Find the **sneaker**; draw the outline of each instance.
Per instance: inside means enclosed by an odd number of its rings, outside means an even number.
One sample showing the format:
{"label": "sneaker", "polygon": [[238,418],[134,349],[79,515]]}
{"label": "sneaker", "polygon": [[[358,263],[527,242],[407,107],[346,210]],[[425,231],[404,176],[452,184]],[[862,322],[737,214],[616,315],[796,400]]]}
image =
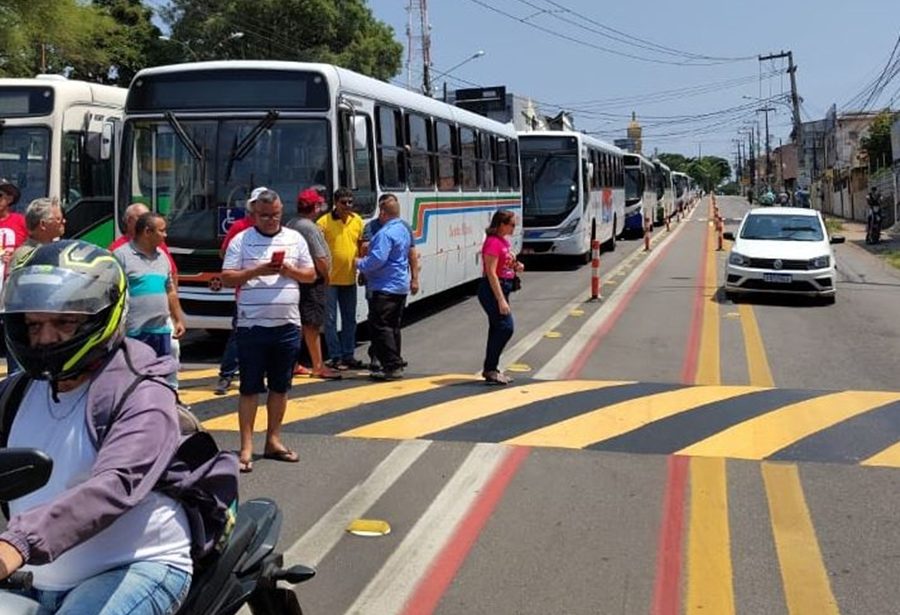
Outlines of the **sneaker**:
{"label": "sneaker", "polygon": [[370,373],[370,378],[381,381],[394,381],[402,379],[403,375],[401,370],[397,369],[398,370],[389,370],[374,372]]}
{"label": "sneaker", "polygon": [[356,359],[352,357],[348,359],[343,359],[341,362],[349,369],[364,369],[365,367],[362,361]]}
{"label": "sneaker", "polygon": [[510,384],[513,380],[512,378],[505,375],[501,372],[497,371],[482,372],[486,384],[493,385],[505,385]]}
{"label": "sneaker", "polygon": [[227,377],[219,377],[214,392],[215,395],[224,395],[231,385],[232,379]]}

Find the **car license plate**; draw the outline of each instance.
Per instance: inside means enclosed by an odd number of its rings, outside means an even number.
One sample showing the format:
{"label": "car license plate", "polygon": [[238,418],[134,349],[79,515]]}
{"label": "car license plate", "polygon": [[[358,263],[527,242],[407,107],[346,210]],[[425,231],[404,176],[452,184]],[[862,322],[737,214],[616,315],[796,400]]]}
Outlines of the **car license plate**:
{"label": "car license plate", "polygon": [[778,274],[764,273],[764,281],[770,283],[788,284],[792,282],[792,276],[789,274]]}

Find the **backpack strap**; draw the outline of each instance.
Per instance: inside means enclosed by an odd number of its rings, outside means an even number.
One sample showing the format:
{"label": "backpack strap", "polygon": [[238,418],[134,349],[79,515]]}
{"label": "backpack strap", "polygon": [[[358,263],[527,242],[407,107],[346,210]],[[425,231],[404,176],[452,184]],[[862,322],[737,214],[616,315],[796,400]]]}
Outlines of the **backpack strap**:
{"label": "backpack strap", "polygon": [[[6,379],[0,392],[0,448],[6,448],[12,424],[31,379],[23,370],[12,374]],[[10,516],[8,503],[3,501],[0,505],[0,511],[7,520]]]}
{"label": "backpack strap", "polygon": [[11,427],[26,389],[31,382],[31,378],[23,371],[18,371],[9,376],[5,381],[0,396],[0,448],[6,448]]}

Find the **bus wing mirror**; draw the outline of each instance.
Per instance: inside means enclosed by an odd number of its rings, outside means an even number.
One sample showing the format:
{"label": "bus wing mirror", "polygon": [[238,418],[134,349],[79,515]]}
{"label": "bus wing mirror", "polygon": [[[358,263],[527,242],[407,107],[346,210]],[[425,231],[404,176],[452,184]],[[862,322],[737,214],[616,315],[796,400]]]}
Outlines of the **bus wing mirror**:
{"label": "bus wing mirror", "polygon": [[342,141],[345,149],[341,152],[348,185],[351,190],[357,189],[355,160],[356,128],[354,119],[355,115],[355,108],[352,102],[348,99],[342,97],[338,103],[343,112],[341,115],[341,121]]}
{"label": "bus wing mirror", "polygon": [[105,161],[111,159],[112,155],[112,150],[114,131],[114,125],[110,122],[105,122],[102,127],[100,143],[100,159]]}

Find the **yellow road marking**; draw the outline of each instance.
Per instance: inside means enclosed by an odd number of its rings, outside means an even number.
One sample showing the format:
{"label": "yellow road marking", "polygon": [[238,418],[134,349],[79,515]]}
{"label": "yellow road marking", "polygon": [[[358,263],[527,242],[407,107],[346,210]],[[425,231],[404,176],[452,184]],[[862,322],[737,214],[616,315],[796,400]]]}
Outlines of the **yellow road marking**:
{"label": "yellow road marking", "polygon": [[626,383],[607,381],[547,381],[508,388],[504,388],[491,393],[482,394],[475,398],[467,397],[438,404],[397,417],[387,419],[346,431],[338,435],[353,437],[406,439],[418,438],[474,420],[498,414],[527,404],[552,398],[570,393],[604,388]]}
{"label": "yellow road marking", "polygon": [[721,386],[717,387],[692,387],[645,396],[603,407],[516,437],[508,440],[507,444],[572,448],[581,448],[631,431],[658,420],[687,411],[702,405],[757,391],[759,387],[739,386]]}
{"label": "yellow road marking", "polygon": [[[208,385],[202,386],[198,385],[179,388],[179,397],[182,402],[189,405],[215,400],[220,400],[238,396],[239,379],[236,378],[224,395],[215,395],[214,390],[214,385]],[[292,386],[295,387],[309,385],[322,382],[322,380],[318,379],[300,376],[301,377],[294,377]]]}
{"label": "yellow road marking", "polygon": [[[313,418],[345,410],[367,403],[376,402],[404,395],[427,391],[462,382],[481,379],[471,375],[441,375],[379,383],[348,389],[341,389],[326,393],[293,399],[289,400],[283,423],[289,423]],[[209,430],[238,431],[238,416],[236,412],[203,421],[203,427]],[[254,431],[264,431],[266,422],[265,404],[260,404],[258,408]]]}
{"label": "yellow road marking", "polygon": [[197,380],[218,377],[219,371],[219,366],[208,368],[190,369],[179,371],[178,375],[179,382]]}
{"label": "yellow road marking", "polygon": [[852,417],[882,405],[900,400],[900,393],[856,391],[843,391],[788,405],[740,423],[681,450],[678,454],[689,455],[754,459],[762,459],[803,438]]}
{"label": "yellow road marking", "polygon": [[862,461],[860,465],[873,466],[900,467],[900,441],[867,459]]}
{"label": "yellow road marking", "polygon": [[716,297],[718,281],[716,253],[713,248],[715,241],[713,227],[707,230],[708,235],[703,297],[704,297],[703,316],[698,364],[694,384],[717,385],[721,382],[720,362],[719,307]]}
{"label": "yellow road marking", "polygon": [[686,613],[701,613],[721,615],[729,615],[735,612],[729,524],[726,473],[726,461],[721,458],[703,458],[697,457],[690,460],[690,478],[691,492],[688,552],[687,598]]}
{"label": "yellow road marking", "polygon": [[774,382],[754,311],[751,306],[742,303],[739,307],[750,382],[751,385],[765,387],[774,387]]}
{"label": "yellow road marking", "polygon": [[766,490],[776,550],[778,555],[788,611],[791,615],[814,613],[818,615],[837,615],[839,611],[831,588],[805,498],[796,465],[763,463],[761,468]]}

